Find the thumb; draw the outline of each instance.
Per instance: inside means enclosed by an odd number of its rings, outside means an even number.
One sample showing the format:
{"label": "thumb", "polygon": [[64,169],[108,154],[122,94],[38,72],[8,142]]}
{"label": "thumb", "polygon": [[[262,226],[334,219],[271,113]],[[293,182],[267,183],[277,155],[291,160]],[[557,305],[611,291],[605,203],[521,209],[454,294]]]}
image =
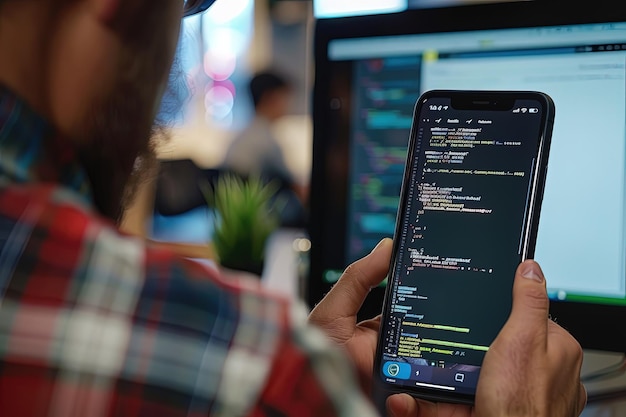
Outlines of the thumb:
{"label": "thumb", "polygon": [[512,310],[508,321],[505,327],[510,331],[522,334],[532,331],[536,341],[546,341],[548,329],[549,301],[547,294],[545,277],[538,263],[532,260],[526,260],[519,265],[517,269],[513,287],[513,301]]}
{"label": "thumb", "polygon": [[381,283],[388,273],[391,254],[392,240],[385,237],[370,254],[348,266],[339,280],[325,297],[313,310],[311,314],[317,320],[323,321],[328,320],[334,320],[340,317],[347,317],[356,316],[361,306],[371,289]]}
{"label": "thumb", "polygon": [[413,398],[407,394],[395,394],[388,397],[386,401],[386,407],[389,417],[414,417],[418,415],[419,409],[417,402]]}

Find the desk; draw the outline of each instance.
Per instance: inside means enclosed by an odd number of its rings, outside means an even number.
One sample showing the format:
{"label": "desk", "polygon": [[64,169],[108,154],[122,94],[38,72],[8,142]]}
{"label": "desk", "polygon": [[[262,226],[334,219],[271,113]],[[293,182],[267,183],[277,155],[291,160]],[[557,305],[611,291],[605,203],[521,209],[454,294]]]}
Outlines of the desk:
{"label": "desk", "polygon": [[[600,393],[609,390],[619,390],[625,393],[618,398],[589,402],[582,414],[583,417],[621,417],[626,416],[626,372],[615,377],[585,384],[589,394],[591,396],[595,393]],[[622,354],[607,353],[592,351],[585,351],[582,372],[583,376],[614,365],[619,362],[622,357]]]}

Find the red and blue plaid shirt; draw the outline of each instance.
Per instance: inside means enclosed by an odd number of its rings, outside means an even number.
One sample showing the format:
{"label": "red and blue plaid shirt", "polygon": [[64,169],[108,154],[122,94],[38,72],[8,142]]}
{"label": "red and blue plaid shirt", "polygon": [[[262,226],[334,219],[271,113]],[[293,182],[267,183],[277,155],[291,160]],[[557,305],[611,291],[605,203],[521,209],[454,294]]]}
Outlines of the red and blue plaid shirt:
{"label": "red and blue plaid shirt", "polygon": [[223,281],[203,265],[157,248],[148,247],[142,239],[121,235],[112,224],[97,215],[91,204],[89,183],[70,146],[55,134],[54,130],[14,94],[0,87],[0,416],[15,417],[132,416],[368,416],[374,414],[368,400],[362,397],[346,356],[323,337],[320,331],[307,326],[305,309],[250,285]]}

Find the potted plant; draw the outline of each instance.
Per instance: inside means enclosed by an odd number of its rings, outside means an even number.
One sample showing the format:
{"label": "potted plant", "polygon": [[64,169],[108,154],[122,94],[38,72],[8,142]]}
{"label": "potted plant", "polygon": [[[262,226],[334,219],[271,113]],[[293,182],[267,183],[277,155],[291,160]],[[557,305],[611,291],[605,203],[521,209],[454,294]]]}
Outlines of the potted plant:
{"label": "potted plant", "polygon": [[258,177],[252,177],[245,179],[233,174],[224,174],[217,179],[209,193],[205,192],[209,205],[214,210],[214,227],[212,242],[220,265],[226,268],[253,273],[260,277],[262,273],[265,259],[265,251],[267,240],[279,225],[278,203],[276,197],[278,186],[272,182],[267,183]]}

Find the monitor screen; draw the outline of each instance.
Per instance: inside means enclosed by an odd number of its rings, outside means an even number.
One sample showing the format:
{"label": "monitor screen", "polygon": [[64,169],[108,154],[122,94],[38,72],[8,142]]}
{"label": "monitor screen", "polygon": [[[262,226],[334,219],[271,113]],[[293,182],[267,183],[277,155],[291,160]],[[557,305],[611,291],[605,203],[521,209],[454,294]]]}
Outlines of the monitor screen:
{"label": "monitor screen", "polygon": [[530,1],[528,0],[361,0],[357,1],[351,0],[313,0],[313,10],[316,18],[332,18],[363,15],[393,13],[411,9],[440,7],[445,6],[457,6],[467,4],[475,4],[489,2],[520,1]]}
{"label": "monitor screen", "polygon": [[[366,21],[344,21],[344,27],[333,32],[333,25],[318,25],[316,51],[317,81],[315,86],[312,251],[309,302],[314,304],[333,283],[349,263],[367,254],[381,238],[393,236],[414,103],[422,92],[433,89],[535,90],[550,94],[556,105],[556,115],[535,255],[546,275],[554,315],[590,348],[626,351],[626,336],[597,335],[586,328],[593,326],[592,318],[626,317],[626,12],[576,14],[576,10],[553,10],[546,5],[527,3],[476,6],[471,13],[467,7],[416,11],[395,15],[396,28],[367,34]],[[363,316],[372,316],[380,311],[383,289],[376,290],[363,308]],[[453,25],[465,12],[477,16],[471,24]],[[388,26],[395,17],[386,16]]]}

